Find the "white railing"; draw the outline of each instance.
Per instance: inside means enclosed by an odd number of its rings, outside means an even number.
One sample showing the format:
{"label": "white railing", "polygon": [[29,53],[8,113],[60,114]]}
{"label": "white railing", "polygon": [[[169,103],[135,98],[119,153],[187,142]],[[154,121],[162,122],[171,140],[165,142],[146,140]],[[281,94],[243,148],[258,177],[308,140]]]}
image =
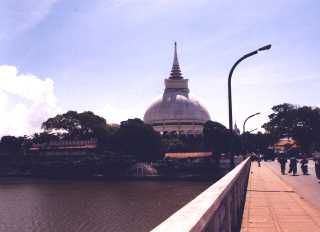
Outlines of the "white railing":
{"label": "white railing", "polygon": [[242,208],[244,204],[247,183],[250,170],[250,159],[248,158],[243,161],[222,178],[203,192],[190,202],[151,231],[154,232],[167,232],[171,231],[178,232],[185,232],[189,231],[196,232],[208,231],[221,232],[230,232],[240,230]]}

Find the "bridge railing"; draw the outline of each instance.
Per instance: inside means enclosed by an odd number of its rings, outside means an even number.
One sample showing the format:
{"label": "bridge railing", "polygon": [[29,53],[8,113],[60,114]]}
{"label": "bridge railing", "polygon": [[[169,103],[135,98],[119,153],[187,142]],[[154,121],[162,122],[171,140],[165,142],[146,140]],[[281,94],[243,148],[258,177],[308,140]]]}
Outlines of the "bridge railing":
{"label": "bridge railing", "polygon": [[241,223],[242,208],[244,204],[246,190],[250,168],[250,159],[248,158],[243,161],[222,178],[207,189],[190,202],[151,231],[154,232],[166,232],[171,231],[180,232],[186,232],[188,231],[197,232],[207,231],[222,232],[238,231]]}

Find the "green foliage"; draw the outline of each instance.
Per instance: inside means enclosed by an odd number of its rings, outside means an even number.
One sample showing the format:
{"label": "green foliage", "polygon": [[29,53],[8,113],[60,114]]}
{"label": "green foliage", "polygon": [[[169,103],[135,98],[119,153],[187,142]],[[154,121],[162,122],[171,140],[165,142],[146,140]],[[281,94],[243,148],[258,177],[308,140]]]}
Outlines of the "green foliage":
{"label": "green foliage", "polygon": [[98,139],[98,148],[100,151],[109,150],[114,150],[117,148],[115,146],[114,135],[118,129],[118,127],[107,124],[105,118],[95,115],[93,112],[87,111],[80,113],[75,112],[77,111],[69,111],[64,114],[59,114],[52,118],[49,118],[47,121],[43,122],[42,127],[45,131],[39,134],[35,134],[34,141],[39,143],[44,142],[48,142],[52,140],[57,140],[61,139],[70,140],[80,140],[89,139],[93,138]]}
{"label": "green foliage", "polygon": [[242,152],[263,152],[267,150],[269,146],[274,144],[277,140],[273,135],[268,133],[263,133],[259,132],[256,134],[252,134],[247,132],[241,135]]}
{"label": "green foliage", "polygon": [[0,145],[0,149],[1,153],[7,154],[10,155],[16,155],[14,156],[20,155],[23,153],[23,149],[27,149],[31,144],[30,140],[26,137],[20,137],[8,136],[4,136],[1,138]]}
{"label": "green foliage", "polygon": [[262,126],[269,133],[273,135],[277,138],[287,137],[291,137],[295,139],[299,144],[303,151],[308,151],[315,146],[319,146],[320,136],[320,109],[307,106],[301,107],[286,103],[279,105],[275,106],[271,109],[275,112],[269,115],[270,121]]}
{"label": "green foliage", "polygon": [[35,133],[33,136],[33,140],[32,138],[33,143],[37,143],[39,144],[44,143],[48,143],[50,141],[55,141],[60,139],[60,137],[59,136],[54,134],[50,134],[46,132],[43,132],[39,133]]}
{"label": "green foliage", "polygon": [[205,147],[209,150],[218,155],[228,152],[229,147],[230,143],[230,134],[228,129],[223,125],[217,122],[211,121],[209,121],[205,123],[203,131],[204,141]]}
{"label": "green foliage", "polygon": [[268,133],[270,133],[279,138],[286,136],[291,136],[293,135],[292,130],[295,123],[296,125],[296,112],[297,106],[292,105],[292,104],[285,103],[283,104],[277,105],[272,107],[273,113],[269,115],[269,117],[270,121],[262,126]]}
{"label": "green foliage", "polygon": [[118,145],[118,149],[122,152],[128,154],[133,155],[135,159],[144,161],[147,160],[152,160],[159,159],[161,156],[160,150],[161,150],[160,134],[155,131],[150,125],[144,123],[142,120],[136,118],[134,119],[130,119],[126,121],[121,122],[120,128],[115,135],[117,137]]}
{"label": "green foliage", "polygon": [[[108,125],[105,119],[89,111],[79,113],[75,111],[69,111],[63,114],[59,114],[43,122],[42,126],[44,132],[34,134],[32,142],[37,143],[45,143],[54,140],[79,140],[95,138],[98,139],[98,150],[103,153],[109,151],[130,155],[137,160],[154,160],[162,158],[161,154],[168,152],[192,152],[208,150],[213,152],[217,158],[220,154],[229,152],[231,147],[234,154],[242,152],[253,151],[264,151],[278,139],[284,137],[293,137],[305,152],[315,147],[320,148],[320,109],[306,106],[301,107],[286,103],[272,107],[273,113],[269,115],[270,121],[262,126],[268,132],[264,134],[260,133],[256,134],[245,133],[240,136],[230,132],[225,126],[217,122],[209,121],[205,123],[202,135],[182,135],[174,133],[166,133],[161,136],[151,126],[146,124],[141,119],[131,119],[122,122],[120,126],[116,126]],[[1,139],[0,148],[1,153],[20,154],[30,146],[31,141],[24,137],[5,136]]]}
{"label": "green foliage", "polygon": [[78,113],[75,111],[69,111],[64,114],[59,114],[52,118],[50,118],[42,124],[42,128],[47,132],[56,131],[60,132],[62,137],[68,139],[85,139],[96,138],[100,134],[104,134],[104,130],[108,130],[107,124],[105,119],[89,111],[81,112],[83,113]]}

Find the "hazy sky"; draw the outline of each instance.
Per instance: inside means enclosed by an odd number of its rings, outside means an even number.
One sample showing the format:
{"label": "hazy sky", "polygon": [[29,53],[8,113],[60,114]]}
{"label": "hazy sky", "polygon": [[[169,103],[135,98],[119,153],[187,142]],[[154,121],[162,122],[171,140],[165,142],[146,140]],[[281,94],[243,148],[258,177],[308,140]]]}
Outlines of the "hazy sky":
{"label": "hazy sky", "polygon": [[227,89],[227,77],[230,69],[234,62],[243,55],[264,45],[271,43],[272,49],[258,54],[244,61],[236,70],[233,77],[233,114],[238,126],[242,128],[243,120],[251,114],[261,111],[261,115],[249,120],[247,126],[248,130],[260,127],[266,120],[272,106],[284,102],[305,105],[320,106],[320,0],[269,0],[265,1],[247,0],[70,0],[0,0],[0,135],[8,134],[21,135],[31,133],[40,127],[41,122],[57,113],[72,110],[82,111],[91,110],[104,117],[109,122],[118,122],[134,117],[142,118],[147,107],[154,99],[162,94],[164,87],[163,80],[169,76],[173,57],[173,43],[177,40],[180,65],[184,76],[189,79],[190,92],[199,98],[209,111],[212,119],[228,126]]}

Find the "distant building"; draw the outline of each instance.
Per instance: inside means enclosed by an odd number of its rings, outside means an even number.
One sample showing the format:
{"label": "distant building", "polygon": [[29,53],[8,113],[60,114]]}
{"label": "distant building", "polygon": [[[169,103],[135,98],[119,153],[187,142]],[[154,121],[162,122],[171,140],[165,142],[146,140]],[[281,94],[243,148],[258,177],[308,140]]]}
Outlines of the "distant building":
{"label": "distant building", "polygon": [[95,139],[91,139],[89,140],[83,140],[61,141],[51,141],[47,143],[36,144],[32,144],[31,148],[29,148],[29,150],[28,154],[33,155],[45,155],[56,156],[77,155],[85,155],[92,154],[96,151],[97,147],[97,140]]}
{"label": "distant building", "polygon": [[181,72],[178,60],[176,43],[175,42],[173,64],[171,73],[168,79],[165,79],[165,89],[162,97],[154,102],[146,111],[144,117],[144,122],[153,126],[155,130],[161,133],[170,132],[175,132],[179,134],[198,134],[202,133],[204,123],[210,120],[209,114],[206,108],[200,104],[197,100],[189,96],[188,79],[184,79]]}
{"label": "distant building", "polygon": [[208,158],[212,157],[212,152],[177,152],[175,153],[166,153],[164,158],[167,159],[180,159],[197,158]]}
{"label": "distant building", "polygon": [[290,138],[284,138],[278,139],[280,140],[276,143],[275,143],[273,147],[275,151],[280,152],[284,152],[294,148],[298,148],[298,146],[296,142],[293,138],[289,137]]}

